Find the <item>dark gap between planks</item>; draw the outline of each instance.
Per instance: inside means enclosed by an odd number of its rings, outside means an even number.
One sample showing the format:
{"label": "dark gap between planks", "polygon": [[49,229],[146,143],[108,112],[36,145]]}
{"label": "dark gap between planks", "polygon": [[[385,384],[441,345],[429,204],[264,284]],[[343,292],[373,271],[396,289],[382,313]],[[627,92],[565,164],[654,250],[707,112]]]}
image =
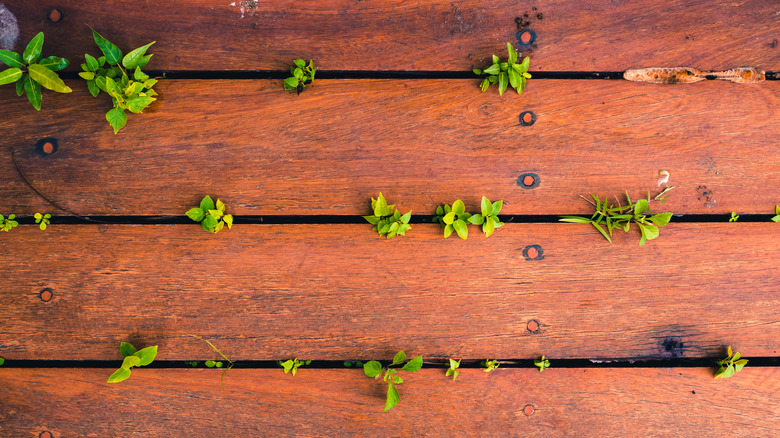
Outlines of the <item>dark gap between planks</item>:
{"label": "dark gap between planks", "polygon": [[[472,71],[380,71],[358,70],[317,70],[315,78],[322,79],[478,79]],[[163,77],[167,79],[192,80],[229,80],[252,79],[283,79],[290,76],[289,71],[285,70],[224,70],[220,71],[180,70],[175,71],[151,70],[146,73],[153,77]],[[578,71],[529,71],[533,79],[604,79],[623,80],[623,72],[608,71],[602,72]],[[61,72],[60,76],[64,79],[79,79],[77,72]],[[766,80],[780,80],[780,75],[776,72],[765,72]]]}
{"label": "dark gap between planks", "polygon": [[[136,216],[52,216],[51,221],[53,226],[58,225],[108,224],[127,225],[144,225],[155,224],[162,225],[195,224],[192,220],[183,215],[168,215],[146,216]],[[288,225],[311,224],[333,225],[352,224],[368,224],[362,216],[347,215],[234,215],[234,224],[274,225],[279,224]],[[681,214],[673,216],[672,223],[716,223],[729,222],[730,214]],[[560,215],[499,215],[500,220],[506,223],[559,223]],[[740,214],[738,222],[769,222],[774,215],[770,214]],[[418,215],[411,218],[410,223],[415,224],[433,223],[432,216]],[[34,217],[16,217],[18,223],[27,225],[35,224]],[[573,214],[589,218],[591,214]]]}
{"label": "dark gap between planks", "polygon": [[[551,362],[551,368],[713,368],[722,357],[716,358],[686,358],[652,359],[562,359],[548,358]],[[122,364],[122,360],[14,360],[6,359],[3,368],[95,368],[106,369],[117,368]],[[265,360],[245,361],[234,361],[234,368],[253,369],[281,369],[277,362]],[[360,367],[345,367],[343,360],[313,360],[310,365],[304,365],[305,368],[320,369],[355,369]],[[164,360],[154,362],[144,368],[177,369],[195,368],[188,364],[189,360]],[[780,357],[746,357],[749,361],[748,367],[780,367]],[[537,368],[534,364],[534,359],[497,359],[500,363],[500,368]],[[482,369],[481,360],[475,359],[462,359],[459,369]],[[423,368],[436,369],[446,369],[450,367],[447,360],[424,362]],[[196,368],[206,368],[204,359],[198,359],[199,364]],[[382,361],[383,365],[387,365],[390,361]],[[351,358],[349,362],[357,362]],[[365,363],[369,360],[360,360]]]}

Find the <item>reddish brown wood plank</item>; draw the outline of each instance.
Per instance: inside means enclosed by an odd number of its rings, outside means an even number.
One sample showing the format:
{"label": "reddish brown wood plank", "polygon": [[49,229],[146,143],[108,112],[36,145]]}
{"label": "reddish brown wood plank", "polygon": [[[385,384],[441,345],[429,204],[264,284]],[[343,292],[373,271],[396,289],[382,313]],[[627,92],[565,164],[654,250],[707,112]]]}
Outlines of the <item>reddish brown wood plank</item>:
{"label": "reddish brown wood plank", "polygon": [[0,380],[5,394],[0,399],[0,423],[5,433],[14,436],[37,436],[46,430],[55,437],[78,436],[176,435],[209,436],[220,430],[232,435],[253,434],[295,436],[364,436],[385,435],[410,436],[424,434],[458,436],[472,435],[475,431],[487,430],[496,435],[552,436],[577,435],[623,436],[639,431],[642,436],[695,436],[704,431],[724,431],[758,437],[771,437],[780,434],[776,395],[780,388],[780,368],[746,368],[729,380],[713,380],[711,368],[666,369],[548,369],[542,373],[529,369],[501,369],[489,374],[477,369],[463,370],[456,382],[444,376],[444,369],[425,369],[405,376],[399,388],[401,402],[389,412],[383,414],[385,385],[364,376],[361,370],[322,370],[302,369],[295,377],[287,376],[280,370],[231,370],[225,378],[225,394],[220,391],[218,370],[137,369],[124,384],[103,384],[111,370],[95,369],[0,369]]}
{"label": "reddish brown wood plank", "polygon": [[[80,214],[136,215],[183,214],[207,193],[224,199],[234,214],[367,214],[369,198],[381,191],[392,201],[417,214],[431,214],[438,204],[461,198],[473,208],[482,196],[505,200],[505,214],[552,214],[587,213],[590,207],[578,194],[619,195],[627,188],[635,197],[656,189],[660,170],[671,172],[670,184],[677,187],[666,206],[675,213],[772,213],[779,200],[773,187],[780,187],[780,82],[751,86],[717,83],[667,86],[611,81],[533,81],[523,96],[480,93],[472,80],[322,80],[299,96],[283,91],[280,80],[238,81],[162,81],[162,100],[150,113],[131,117],[127,127],[116,137],[104,119],[108,101],[89,97],[84,85],[73,81],[74,95],[46,95],[40,114],[10,89],[0,90],[3,107],[13,116],[0,120],[7,146],[14,148],[20,169],[37,189],[61,206]],[[0,149],[0,212],[30,215],[36,211],[53,209],[24,184],[13,166],[8,147]],[[37,140],[56,136],[60,147],[54,155],[42,156],[34,149]],[[527,171],[537,173],[540,185],[532,190],[518,186],[518,177]],[[538,118],[532,126],[519,126],[519,113],[532,110]]]}
{"label": "reddish brown wood plank", "polygon": [[[76,67],[86,53],[96,53],[88,24],[126,50],[157,40],[150,69],[179,70],[287,69],[294,58],[314,58],[320,68],[342,70],[466,70],[482,66],[492,54],[504,52],[507,42],[517,43],[518,28],[533,30],[538,38],[524,53],[532,55],[534,70],[621,71],[630,68],[658,66],[688,66],[703,69],[725,69],[750,65],[768,70],[780,68],[777,44],[778,28],[775,0],[748,0],[715,3],[707,1],[661,2],[646,0],[627,2],[606,2],[598,0],[562,0],[539,3],[508,0],[487,1],[429,0],[417,3],[400,0],[373,2],[301,0],[265,1],[164,0],[153,2],[131,2],[116,0],[4,0],[6,7],[18,18],[21,34],[17,49],[39,31],[46,32],[47,52],[72,59]],[[47,17],[54,8],[61,12],[60,22],[52,23]],[[240,8],[251,3],[255,8]]]}
{"label": "reddish brown wood plank", "polygon": [[[385,357],[400,349],[430,357],[483,357],[530,358],[544,354],[554,358],[653,358],[718,356],[729,343],[747,356],[775,356],[780,332],[777,263],[780,253],[777,223],[725,223],[717,224],[669,224],[658,239],[638,248],[638,234],[619,236],[611,246],[586,224],[508,224],[487,239],[474,228],[468,240],[443,239],[438,225],[415,225],[406,238],[382,240],[365,225],[240,225],[212,236],[194,225],[138,226],[52,226],[45,233],[30,225],[0,235],[4,252],[0,269],[0,355],[9,359],[113,359],[120,341],[160,345],[159,359],[174,360],[210,358],[208,346],[186,335],[192,333],[212,340],[235,360],[268,360],[296,356],[311,359],[331,359]],[[540,245],[542,260],[527,260],[522,251],[531,245]],[[38,294],[48,287],[54,298],[44,303]]]}

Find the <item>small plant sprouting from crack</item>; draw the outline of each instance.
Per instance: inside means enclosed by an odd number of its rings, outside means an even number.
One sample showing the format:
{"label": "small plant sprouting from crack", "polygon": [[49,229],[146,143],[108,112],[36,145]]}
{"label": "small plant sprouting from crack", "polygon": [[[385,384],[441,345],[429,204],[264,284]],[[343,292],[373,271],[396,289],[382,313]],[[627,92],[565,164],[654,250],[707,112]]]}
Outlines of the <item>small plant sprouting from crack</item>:
{"label": "small plant sprouting from crack", "polygon": [[115,383],[123,381],[130,377],[131,373],[131,368],[135,366],[147,366],[156,358],[158,346],[152,346],[137,350],[131,343],[121,342],[120,347],[120,353],[124,359],[120,368],[109,377],[107,383]]}
{"label": "small plant sprouting from crack", "polygon": [[285,361],[277,361],[277,364],[284,368],[284,374],[292,373],[293,376],[295,376],[299,367],[303,365],[310,365],[311,360],[301,361],[296,358]]}
{"label": "small plant sprouting from crack", "polygon": [[500,365],[500,362],[497,360],[493,360],[487,359],[481,362],[481,366],[486,367],[483,371],[488,373],[493,371],[497,369]]}
{"label": "small plant sprouting from crack", "polygon": [[735,212],[731,212],[731,216],[729,220],[729,222],[737,222],[739,218],[739,215]]}
{"label": "small plant sprouting from crack", "polygon": [[741,359],[741,355],[739,352],[733,353],[731,345],[729,345],[727,349],[727,358],[726,358],[717,362],[720,367],[715,374],[715,378],[728,378],[733,376],[737,372],[738,372],[748,363],[748,359]]}
{"label": "small plant sprouting from crack", "polygon": [[398,369],[392,367],[402,364],[406,359],[406,355],[404,351],[399,351],[395,356],[392,363],[384,368],[379,361],[370,361],[364,364],[364,372],[366,376],[378,379],[384,370],[383,380],[388,383],[386,403],[384,411],[386,412],[395,406],[400,400],[400,396],[395,386],[402,383],[403,379],[397,375],[398,371],[416,372],[422,367],[423,361],[422,356],[417,356]]}
{"label": "small plant sprouting from crack", "polygon": [[377,231],[380,236],[385,236],[389,239],[399,235],[405,236],[405,232],[411,229],[409,222],[411,218],[411,211],[402,215],[395,207],[395,205],[388,205],[381,192],[377,199],[371,198],[371,204],[373,215],[363,216],[364,219],[374,226],[371,230]]}
{"label": "small plant sprouting from crack", "polygon": [[517,63],[518,58],[518,54],[511,43],[507,43],[508,57],[507,62],[501,62],[500,58],[494,54],[492,57],[492,65],[483,70],[474,68],[473,72],[484,79],[480,82],[480,87],[484,93],[493,84],[498,83],[499,87],[499,93],[501,96],[510,84],[520,95],[525,88],[527,80],[532,77],[528,72],[530,61],[529,57],[525,57],[521,63]]}
{"label": "small plant sprouting from crack", "polygon": [[543,354],[540,359],[536,360],[534,360],[534,365],[538,367],[539,367],[540,372],[541,372],[546,368],[550,367],[550,362]]}
{"label": "small plant sprouting from crack", "polygon": [[296,59],[290,70],[291,76],[284,80],[284,89],[290,91],[296,91],[299,95],[307,85],[312,85],[316,71],[313,65],[313,60],[310,60],[308,66],[303,59]]}
{"label": "small plant sprouting from crack", "polygon": [[44,214],[38,213],[37,212],[34,214],[35,224],[39,224],[39,228],[42,230],[46,230],[48,225],[50,225],[50,221],[51,215],[47,213],[48,214]]}
{"label": "small plant sprouting from crack", "polygon": [[50,90],[61,93],[71,93],[72,91],[61,79],[56,72],[66,67],[70,63],[67,59],[51,56],[41,59],[42,49],[45,35],[41,32],[32,38],[21,55],[13,51],[0,49],[0,61],[10,67],[0,73],[0,85],[16,82],[16,92],[18,96],[26,93],[29,101],[36,110],[40,110],[42,101],[41,86]]}
{"label": "small plant sprouting from crack", "polygon": [[18,226],[18,222],[14,220],[16,215],[12,214],[8,215],[8,217],[4,217],[1,213],[0,215],[0,231],[8,232],[12,229]]}
{"label": "small plant sprouting from crack", "polygon": [[777,207],[776,205],[775,211],[776,215],[775,216],[771,218],[771,221],[778,223],[780,223],[780,205],[778,205]]}
{"label": "small plant sprouting from crack", "polygon": [[[191,334],[187,335],[205,342],[216,352],[229,363],[229,366],[223,370],[220,381],[223,393],[224,393],[224,377],[227,372],[235,365],[234,362],[229,359],[218,349],[209,341],[202,338],[198,336]],[[220,362],[210,361],[206,361],[206,367],[213,367],[222,368],[216,364],[223,364]],[[209,366],[209,362],[211,362],[211,366]],[[197,362],[194,363],[197,365]]]}
{"label": "small plant sprouting from crack", "polygon": [[213,233],[217,233],[226,225],[231,230],[233,223],[233,215],[225,214],[225,205],[221,200],[217,200],[216,205],[210,196],[206,195],[202,200],[199,207],[192,208],[186,212],[187,216],[194,221],[200,223],[202,228],[207,231]]}
{"label": "small plant sprouting from crack", "polygon": [[[574,216],[562,216],[559,221],[574,223],[589,223],[601,233],[608,242],[612,243],[611,237],[614,229],[621,229],[627,233],[632,222],[637,224],[641,233],[640,246],[644,245],[646,241],[659,237],[659,228],[668,224],[672,216],[672,212],[653,214],[649,207],[650,202],[657,201],[662,202],[667,198],[666,193],[675,187],[667,187],[652,199],[649,191],[647,198],[640,199],[633,203],[626,191],[627,205],[623,206],[617,198],[617,205],[610,203],[607,196],[602,201],[598,196],[591,194],[595,203],[581,195],[581,197],[596,207],[596,212],[589,218]],[[602,225],[606,225],[606,232]]]}
{"label": "small plant sprouting from crack", "polygon": [[457,378],[460,372],[458,370],[459,367],[462,359],[459,360],[449,359],[449,369],[447,369],[446,374],[447,377],[451,376],[453,377],[453,381]]}

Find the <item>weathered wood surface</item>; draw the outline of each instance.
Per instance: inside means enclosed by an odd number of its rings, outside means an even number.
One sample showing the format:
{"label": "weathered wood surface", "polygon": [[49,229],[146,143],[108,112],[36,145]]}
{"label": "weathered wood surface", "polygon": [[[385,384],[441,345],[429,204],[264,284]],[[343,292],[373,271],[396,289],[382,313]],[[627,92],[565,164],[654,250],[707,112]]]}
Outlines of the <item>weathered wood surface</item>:
{"label": "weathered wood surface", "polygon": [[[17,49],[39,31],[46,32],[46,52],[70,58],[76,67],[85,53],[96,53],[88,24],[126,50],[157,40],[150,69],[176,70],[287,69],[294,58],[312,58],[324,70],[466,70],[483,66],[493,53],[504,53],[507,41],[517,44],[517,32],[520,28],[534,31],[538,39],[523,52],[532,56],[533,70],[600,71],[621,71],[631,68],[662,66],[688,66],[706,70],[751,66],[769,70],[780,68],[776,0],[658,2],[650,0],[624,2],[593,0],[558,0],[539,3],[510,0],[487,1],[428,0],[420,3],[401,0],[370,1],[338,0],[255,1],[165,0],[150,2],[131,2],[116,0],[4,0],[5,5],[18,19],[21,32]],[[60,23],[52,23],[47,17],[54,8],[61,12]]]}
{"label": "weathered wood surface", "polygon": [[[211,236],[195,225],[57,226],[43,232],[31,225],[0,235],[4,253],[0,273],[0,355],[9,359],[113,359],[120,341],[160,345],[159,359],[176,360],[210,358],[210,349],[187,333],[206,337],[234,360],[268,360],[296,356],[311,359],[332,359],[390,357],[398,349],[428,357],[529,358],[544,354],[556,358],[654,358],[719,356],[729,343],[747,356],[776,356],[780,330],[777,261],[780,256],[777,224],[771,223],[668,224],[657,239],[639,248],[637,232],[618,236],[611,246],[590,226],[578,224],[508,224],[487,239],[474,227],[468,240],[443,239],[439,225],[415,225],[405,238],[383,240],[366,225],[239,225]],[[537,254],[523,252],[529,245],[540,245],[542,260],[530,260]],[[45,303],[39,295],[47,287],[54,297]]]}
{"label": "weathered wood surface", "polygon": [[[684,88],[613,81],[534,80],[522,96],[478,92],[476,80],[321,80],[299,96],[283,91],[280,80],[198,81],[161,81],[161,101],[147,114],[130,116],[127,127],[115,136],[103,117],[110,102],[89,96],[84,85],[72,80],[73,95],[46,94],[40,114],[9,88],[0,89],[0,98],[8,116],[0,120],[5,146],[0,151],[0,211],[28,215],[45,210],[61,215],[25,185],[13,167],[9,147],[14,149],[20,170],[46,197],[80,215],[135,215],[182,214],[207,194],[224,199],[234,214],[367,214],[369,198],[381,191],[392,201],[416,214],[431,215],[437,205],[460,198],[473,208],[482,195],[506,201],[503,214],[554,214],[589,213],[590,207],[578,194],[620,195],[627,189],[634,197],[658,190],[659,170],[670,171],[669,185],[676,186],[665,206],[674,213],[772,213],[780,183],[780,82],[751,86],[705,82]],[[46,136],[58,139],[59,151],[46,157],[36,152],[35,143]],[[526,172],[537,173],[540,185],[532,190],[518,186],[518,177]],[[519,114],[531,110],[538,117],[532,126],[520,126]]]}
{"label": "weathered wood surface", "polygon": [[383,413],[386,385],[364,376],[362,370],[318,370],[301,368],[295,378],[276,370],[231,370],[225,378],[225,394],[221,393],[218,370],[135,369],[129,380],[120,384],[104,384],[111,369],[0,369],[3,396],[0,400],[0,425],[7,436],[36,436],[47,431],[54,437],[81,436],[176,435],[201,436],[253,434],[295,436],[415,436],[420,435],[473,436],[479,429],[510,436],[625,436],[633,431],[645,436],[699,436],[704,430],[716,434],[772,438],[780,433],[780,417],[776,397],[780,387],[780,368],[747,368],[731,380],[714,380],[711,368],[658,369],[548,369],[541,373],[532,369],[500,369],[489,374],[477,369],[464,369],[455,383],[444,375],[444,369],[426,369],[404,375],[404,383],[398,387],[402,401],[389,412]]}

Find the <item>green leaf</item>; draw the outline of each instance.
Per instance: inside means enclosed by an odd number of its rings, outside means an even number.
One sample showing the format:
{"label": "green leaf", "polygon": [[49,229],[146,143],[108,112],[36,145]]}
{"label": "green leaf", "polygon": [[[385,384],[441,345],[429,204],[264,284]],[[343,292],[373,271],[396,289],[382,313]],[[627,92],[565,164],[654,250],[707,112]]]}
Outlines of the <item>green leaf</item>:
{"label": "green leaf", "polygon": [[215,209],[215,205],[211,197],[207,195],[202,200],[200,204],[200,208],[205,212],[206,211]]}
{"label": "green leaf", "polygon": [[70,93],[72,91],[58,76],[55,72],[39,64],[31,64],[28,68],[28,72],[31,78],[37,82],[42,86],[53,91],[64,93]]}
{"label": "green leaf", "polygon": [[121,368],[116,371],[108,378],[107,383],[117,383],[125,380],[130,377],[131,373],[130,369]]}
{"label": "green leaf", "polygon": [[484,196],[483,195],[481,202],[481,206],[482,216],[486,218],[491,215],[492,215],[493,211],[493,207],[489,200]]}
{"label": "green leaf", "polygon": [[508,73],[510,85],[515,89],[519,86],[521,81],[520,76],[514,69],[510,69]]}
{"label": "green leaf", "polygon": [[658,237],[660,233],[658,228],[653,225],[645,223],[638,223],[639,226],[647,240],[652,240]]}
{"label": "green leaf", "polygon": [[142,68],[146,67],[146,66],[150,61],[151,57],[152,59],[153,54],[149,54],[149,55],[144,56],[139,63],[137,67]]}
{"label": "green leaf", "polygon": [[122,65],[127,69],[131,70],[136,68],[142,60],[146,52],[151,45],[152,45],[157,41],[154,41],[141,47],[135,49],[123,57],[122,61]]}
{"label": "green leaf", "polygon": [[492,63],[495,65],[500,63],[500,60],[498,56],[494,54],[493,56],[492,54]]}
{"label": "green leaf", "polygon": [[577,223],[591,223],[592,221],[591,219],[575,216],[563,216],[558,220],[562,222]]}
{"label": "green leaf", "polygon": [[111,65],[118,65],[122,58],[122,53],[120,49],[115,45],[103,37],[97,32],[93,28],[93,37],[96,44],[100,49],[103,53],[107,62]]}
{"label": "green leaf", "polygon": [[138,366],[145,366],[150,364],[155,358],[157,354],[158,346],[152,346],[139,350],[133,354],[140,359]]}
{"label": "green leaf", "polygon": [[123,358],[128,356],[132,356],[136,351],[135,347],[132,344],[124,342],[121,342],[120,347],[120,354],[121,354]]}
{"label": "green leaf", "polygon": [[500,73],[499,74],[499,94],[502,95],[505,91],[508,85],[508,77],[507,73],[503,72],[502,72]]}
{"label": "green leaf", "polygon": [[218,224],[219,223],[217,219],[210,215],[206,215],[204,219],[201,223],[202,228],[207,231],[212,232],[216,232],[216,228]]}
{"label": "green leaf", "polygon": [[5,360],[4,358],[0,357],[0,366],[2,366],[4,364]]}
{"label": "green leaf", "polygon": [[460,215],[464,213],[465,211],[465,204],[459,199],[452,204],[452,210],[456,215]]}
{"label": "green leaf", "polygon": [[483,73],[492,75],[496,75],[500,72],[500,68],[498,64],[494,64],[484,70]]}
{"label": "green leaf", "polygon": [[468,220],[471,224],[480,225],[482,225],[484,221],[484,217],[480,214],[476,214],[471,216]]}
{"label": "green leaf", "polygon": [[124,357],[123,364],[122,362],[121,368],[124,368],[129,369],[130,367],[138,365],[140,362],[140,358],[136,356],[133,355]]}
{"label": "green leaf", "polygon": [[450,212],[443,216],[442,220],[443,220],[445,224],[452,224],[455,219],[456,215],[457,214],[453,211]]}
{"label": "green leaf", "polygon": [[17,68],[21,68],[25,67],[22,57],[18,53],[8,50],[0,49],[0,62],[5,63],[8,67]]}
{"label": "green leaf", "polygon": [[734,363],[735,369],[736,372],[741,371],[741,370],[748,362],[748,360],[746,359],[743,359],[739,360]]}
{"label": "green leaf", "polygon": [[492,216],[496,216],[501,213],[500,212],[502,208],[503,204],[503,200],[499,200],[492,203]]}
{"label": "green leaf", "polygon": [[284,84],[292,89],[298,88],[297,87],[299,83],[298,79],[294,77],[289,77],[284,80]]}
{"label": "green leaf", "polygon": [[454,229],[453,225],[451,224],[446,224],[445,228],[444,229],[444,238],[447,238],[453,233]]}
{"label": "green leaf", "polygon": [[493,220],[490,219],[492,218],[487,218],[484,223],[483,226],[483,231],[486,235],[486,237],[490,237],[494,231],[495,229],[495,224]]}
{"label": "green leaf", "polygon": [[95,76],[95,73],[93,72],[82,72],[84,71],[78,73],[78,75],[83,79],[88,80],[86,81],[94,80]]}
{"label": "green leaf", "polygon": [[638,199],[635,205],[634,212],[635,216],[643,214],[648,208],[649,207],[648,202],[646,199]]}
{"label": "green leaf", "polygon": [[157,99],[146,96],[134,96],[126,99],[126,103],[129,111],[135,113],[139,113]]}
{"label": "green leaf", "polygon": [[467,239],[468,233],[467,227],[466,223],[462,220],[456,220],[452,225],[454,229],[457,233],[459,237],[463,239]]}
{"label": "green leaf", "polygon": [[412,213],[411,211],[402,215],[399,219],[399,220],[405,224],[409,222],[411,218],[411,213]]}
{"label": "green leaf", "polygon": [[0,72],[0,85],[16,82],[22,78],[23,74],[22,70],[18,68],[10,68]]}
{"label": "green leaf", "polygon": [[26,73],[23,73],[22,77],[16,82],[16,90],[17,96],[21,96],[25,91],[24,89],[24,85],[27,75]]}
{"label": "green leaf", "polygon": [[40,59],[43,44],[44,40],[44,36],[43,32],[39,32],[36,36],[31,39],[23,53],[22,57],[27,64],[32,64],[36,62]]}
{"label": "green leaf", "polygon": [[126,125],[127,117],[123,109],[116,107],[106,113],[106,119],[112,127],[115,134]]}
{"label": "green leaf", "polygon": [[69,62],[67,59],[54,56],[49,56],[49,57],[42,59],[38,64],[43,66],[53,71],[58,71],[68,66]]}
{"label": "green leaf", "polygon": [[530,64],[530,59],[529,57],[525,57],[522,62],[521,64],[521,68],[523,72],[527,72],[529,68]]}
{"label": "green leaf", "polygon": [[380,362],[376,361],[369,361],[363,365],[365,375],[372,378],[377,376],[381,373],[383,368]]}
{"label": "green leaf", "polygon": [[35,81],[27,74],[25,74],[24,79],[24,89],[27,94],[28,99],[36,110],[41,110],[41,105],[42,96],[41,94],[40,85]]}
{"label": "green leaf", "polygon": [[401,370],[411,372],[415,372],[422,368],[423,362],[423,357],[420,355],[411,360],[404,365],[401,369]]}
{"label": "green leaf", "polygon": [[612,243],[610,237],[605,231],[598,223],[591,221],[590,223],[602,234],[609,243]]}
{"label": "green leaf", "polygon": [[85,57],[87,68],[86,70],[93,72],[97,70],[98,70],[99,66],[98,60],[96,59],[92,56],[88,54],[85,54]]}
{"label": "green leaf", "polygon": [[516,63],[518,54],[517,53],[517,52],[514,48],[511,43],[507,43],[508,57],[508,64],[512,65]]}
{"label": "green leaf", "polygon": [[668,213],[663,213],[657,214],[649,218],[649,220],[653,222],[656,225],[660,227],[665,225],[668,224],[672,216],[672,212],[666,212]]}
{"label": "green leaf", "polygon": [[403,350],[398,352],[395,356],[391,365],[396,365],[400,364],[406,360],[406,355],[404,351]]}
{"label": "green leaf", "polygon": [[397,390],[394,386],[392,382],[389,382],[388,387],[386,403],[385,407],[384,412],[386,412],[395,406],[400,400],[400,396]]}
{"label": "green leaf", "polygon": [[233,216],[229,214],[227,215],[226,215],[222,218],[229,229],[231,229],[233,225]]}
{"label": "green leaf", "polygon": [[133,77],[136,81],[140,81],[142,82],[146,81],[150,78],[147,74],[143,73],[139,67],[136,67],[134,72]]}
{"label": "green leaf", "polygon": [[482,74],[482,70],[475,68],[471,71],[477,75],[481,75]]}
{"label": "green leaf", "polygon": [[305,68],[306,64],[304,60],[302,59],[297,59],[293,61],[295,65],[300,68]]}

